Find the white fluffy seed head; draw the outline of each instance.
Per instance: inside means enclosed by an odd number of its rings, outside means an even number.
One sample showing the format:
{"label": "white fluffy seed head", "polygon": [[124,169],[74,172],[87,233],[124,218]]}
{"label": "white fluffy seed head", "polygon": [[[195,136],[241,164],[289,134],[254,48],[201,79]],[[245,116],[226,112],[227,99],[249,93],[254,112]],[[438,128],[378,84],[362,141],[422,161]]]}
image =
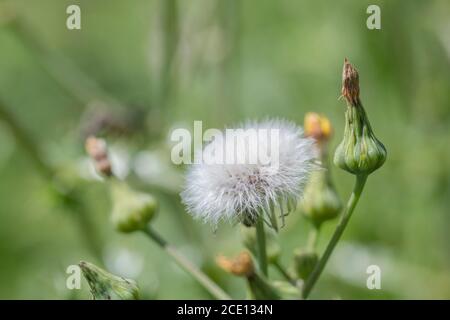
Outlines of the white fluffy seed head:
{"label": "white fluffy seed head", "polygon": [[[232,140],[226,133],[222,139],[215,139],[207,145],[201,152],[204,157],[211,153],[211,149],[218,150],[224,150],[224,158],[230,151],[230,146],[234,146],[235,153],[243,158],[245,162],[213,164],[201,163],[192,165],[189,169],[186,178],[186,185],[181,197],[189,212],[195,217],[215,225],[221,220],[238,221],[248,218],[254,219],[261,214],[269,214],[276,208],[281,209],[281,214],[286,214],[295,204],[297,199],[302,195],[304,186],[308,179],[310,172],[317,167],[316,161],[317,153],[312,139],[303,137],[303,130],[290,121],[276,119],[259,122],[247,122],[242,127],[242,131],[236,133]],[[260,135],[249,148],[247,131],[264,129],[268,132],[276,131],[278,136],[277,150],[273,150],[272,135]],[[277,157],[271,157],[269,162],[253,162],[247,160],[259,158],[252,153],[261,152],[261,148],[267,154],[278,151]]]}

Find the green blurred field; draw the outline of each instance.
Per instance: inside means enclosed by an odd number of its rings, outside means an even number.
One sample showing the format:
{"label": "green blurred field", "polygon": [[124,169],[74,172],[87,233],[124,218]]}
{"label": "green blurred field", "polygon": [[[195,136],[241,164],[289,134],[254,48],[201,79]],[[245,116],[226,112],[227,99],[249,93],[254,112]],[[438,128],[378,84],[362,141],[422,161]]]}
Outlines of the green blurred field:
{"label": "green blurred field", "polygon": [[[115,233],[109,221],[110,199],[105,185],[88,177],[82,137],[89,114],[103,100],[106,112],[129,119],[129,132],[108,136],[108,140],[129,173],[129,180],[138,188],[153,192],[162,203],[155,227],[236,298],[245,298],[245,284],[215,267],[214,258],[218,253],[235,254],[242,249],[236,228],[223,224],[217,232],[186,215],[179,198],[185,168],[174,166],[170,160],[169,132],[174,127],[192,128],[194,120],[201,120],[206,128],[223,128],[246,119],[259,119],[269,116],[286,118],[301,124],[307,111],[323,112],[331,119],[335,129],[332,148],[339,142],[343,131],[345,103],[339,100],[342,62],[346,56],[359,69],[361,80],[361,97],[376,134],[388,150],[388,160],[383,167],[369,178],[366,190],[342,241],[314,291],[312,298],[373,299],[450,299],[450,1],[333,1],[267,0],[119,1],[14,0],[0,2],[0,103],[27,131],[46,159],[67,183],[76,186],[103,249],[104,260],[99,262],[86,245],[84,228],[77,225],[75,216],[53,197],[49,181],[40,174],[26,150],[16,142],[8,127],[0,120],[0,299],[49,299],[90,298],[85,282],[80,292],[65,289],[66,267],[81,260],[92,261],[116,273],[136,278],[146,298],[211,298],[208,294],[142,235],[122,235]],[[289,265],[293,249],[305,243],[309,226],[299,213],[292,213],[280,235],[284,264]],[[82,11],[82,29],[70,31],[66,28],[66,6],[79,3]],[[382,30],[366,29],[366,6],[376,3],[381,7]],[[382,268],[382,290],[367,290],[366,269],[372,263]],[[352,176],[336,169],[333,173],[339,193],[346,201],[353,182]],[[28,26],[24,33],[6,21],[5,5],[16,12],[16,21]],[[320,239],[320,249],[324,248],[333,230],[333,222],[327,225]],[[276,270],[271,270],[272,278],[280,278]],[[169,3],[177,3],[176,15]]]}

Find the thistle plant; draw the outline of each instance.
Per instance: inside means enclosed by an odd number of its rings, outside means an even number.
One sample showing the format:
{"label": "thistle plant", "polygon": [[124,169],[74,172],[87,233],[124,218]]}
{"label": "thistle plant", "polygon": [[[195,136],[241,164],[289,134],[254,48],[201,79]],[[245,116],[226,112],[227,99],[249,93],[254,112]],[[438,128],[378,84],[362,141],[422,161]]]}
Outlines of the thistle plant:
{"label": "thistle plant", "polygon": [[[284,120],[269,120],[261,122],[247,122],[231,136],[226,135],[221,139],[214,139],[200,151],[202,160],[219,150],[226,154],[231,151],[239,157],[232,162],[202,162],[192,165],[188,170],[185,187],[180,197],[192,216],[216,227],[222,221],[240,224],[243,244],[248,250],[231,259],[219,255],[216,261],[219,266],[230,274],[244,278],[249,288],[250,299],[274,299],[308,297],[345,229],[360,197],[367,177],[384,163],[386,156],[386,149],[375,136],[359,97],[359,77],[355,68],[346,60],[344,64],[342,96],[347,100],[346,122],[344,136],[334,155],[334,164],[356,176],[353,192],[343,212],[333,235],[322,256],[315,249],[321,225],[337,217],[342,210],[342,203],[332,183],[328,158],[328,144],[332,130],[330,122],[325,116],[313,113],[307,114],[305,118],[305,132],[295,124]],[[107,145],[103,140],[91,137],[87,140],[86,149],[93,160],[97,171],[102,174],[110,187],[113,206],[111,219],[117,230],[124,233],[142,231],[217,299],[231,299],[228,295],[202,271],[183,256],[152,227],[158,208],[158,202],[152,195],[135,190],[125,182],[116,178],[108,156]],[[277,235],[280,223],[284,226],[286,216],[297,208],[298,199],[300,210],[312,225],[307,246],[295,250],[293,256],[294,265],[293,272],[286,271],[280,260],[281,249]],[[111,296],[111,278],[94,266],[82,266],[94,293],[102,298]],[[261,129],[277,131],[277,144],[272,145],[270,135],[258,135],[256,140],[249,140],[249,131]],[[268,278],[268,265],[275,267],[287,281],[276,282]],[[124,283],[118,283],[121,294],[115,292],[120,298],[134,296]],[[265,163],[258,157],[262,154],[269,154],[275,150],[278,156]],[[254,265],[252,255],[258,260],[258,268]],[[249,159],[259,159],[250,163]],[[99,282],[100,276],[105,278]]]}
{"label": "thistle plant", "polygon": [[347,108],[345,116],[345,124],[344,137],[342,141],[335,151],[334,162],[337,166],[355,175],[356,181],[350,198],[333,235],[324,253],[307,279],[303,288],[303,297],[307,298],[323,270],[334,249],[341,237],[349,221],[361,195],[368,176],[373,172],[382,166],[386,159],[386,150],[383,144],[375,137],[367,116],[360,99],[359,75],[356,69],[345,59],[344,63],[342,81],[342,95],[345,99],[347,103]]}
{"label": "thistle plant", "polygon": [[[185,190],[181,194],[183,201],[192,215],[216,226],[219,221],[225,220],[235,222],[240,222],[246,226],[256,228],[256,233],[259,268],[264,275],[268,275],[268,267],[264,224],[276,230],[278,226],[277,210],[283,223],[286,215],[295,208],[298,197],[302,192],[310,173],[315,165],[316,154],[313,147],[313,140],[303,137],[302,129],[290,122],[282,120],[269,120],[261,122],[249,122],[244,125],[242,131],[238,131],[233,138],[237,140],[237,147],[236,154],[241,155],[243,159],[258,159],[256,152],[262,152],[268,155],[271,143],[266,135],[259,136],[252,148],[248,148],[247,134],[249,130],[277,130],[279,139],[278,150],[271,150],[278,152],[278,158],[276,162],[250,164],[250,162],[213,164],[202,163],[193,165],[187,175]],[[211,149],[228,151],[229,145],[234,145],[234,140],[229,142],[227,134],[224,139],[216,139],[204,148],[203,155],[207,156]]]}
{"label": "thistle plant", "polygon": [[178,251],[175,247],[171,245],[150,225],[157,212],[158,208],[158,202],[152,195],[137,191],[130,187],[126,182],[120,180],[114,176],[113,169],[109,160],[106,142],[102,139],[94,137],[89,137],[86,141],[85,147],[87,152],[93,161],[97,171],[105,177],[110,185],[111,196],[113,205],[111,218],[116,230],[123,233],[130,233],[139,231],[145,234],[160,247],[182,268],[194,278],[213,296],[218,299],[230,299],[228,295],[204,273],[181,254]]}

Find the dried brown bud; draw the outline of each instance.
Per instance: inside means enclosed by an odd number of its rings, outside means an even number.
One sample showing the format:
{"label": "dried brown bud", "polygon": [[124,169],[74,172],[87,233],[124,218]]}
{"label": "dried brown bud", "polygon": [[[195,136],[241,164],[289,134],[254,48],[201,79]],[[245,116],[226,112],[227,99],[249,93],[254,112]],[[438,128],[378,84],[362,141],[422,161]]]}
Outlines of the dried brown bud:
{"label": "dried brown bud", "polygon": [[108,157],[107,146],[106,142],[102,139],[91,136],[86,139],[85,147],[87,154],[93,159],[97,171],[106,176],[112,176],[111,164]]}
{"label": "dried brown bud", "polygon": [[217,265],[226,271],[235,275],[240,276],[251,277],[254,273],[254,267],[253,262],[251,256],[247,251],[242,251],[238,256],[233,259],[231,259],[221,255],[221,256],[217,257],[216,261]]}
{"label": "dried brown bud", "polygon": [[349,63],[345,57],[344,63],[342,81],[342,95],[347,101],[350,105],[355,106],[358,104],[360,91],[359,86],[359,75],[357,71],[353,66],[353,65]]}
{"label": "dried brown bud", "polygon": [[111,176],[112,174],[112,170],[110,161],[106,158],[98,160],[95,161],[95,167],[97,171],[107,176]]}

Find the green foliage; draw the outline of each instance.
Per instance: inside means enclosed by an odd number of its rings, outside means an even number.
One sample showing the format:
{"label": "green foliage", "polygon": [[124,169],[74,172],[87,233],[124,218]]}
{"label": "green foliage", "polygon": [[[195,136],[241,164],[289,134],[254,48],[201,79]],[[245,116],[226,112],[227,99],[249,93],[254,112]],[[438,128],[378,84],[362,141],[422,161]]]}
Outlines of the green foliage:
{"label": "green foliage", "polygon": [[[100,261],[86,245],[86,235],[76,221],[77,210],[54,204],[54,183],[40,174],[27,150],[17,143],[9,128],[0,119],[0,298],[87,298],[88,288],[72,291],[65,289],[66,267],[76,260],[83,259],[105,266],[112,273],[136,279],[141,289],[141,298],[211,298],[189,275],[184,273],[162,252],[139,234],[126,235],[115,233],[109,218],[111,207],[106,186],[89,177],[80,129],[85,125],[87,111],[100,105],[113,116],[126,114],[128,128],[137,128],[136,119],[144,121],[145,130],[117,130],[105,133],[118,154],[130,154],[128,179],[137,189],[150,192],[158,199],[160,212],[151,223],[234,297],[245,298],[245,284],[211,266],[219,252],[237,252],[242,249],[238,228],[222,227],[214,235],[211,228],[191,219],[185,212],[179,198],[183,169],[172,164],[166,138],[172,127],[192,127],[193,120],[203,120],[205,128],[222,128],[248,118],[283,117],[301,124],[306,111],[318,111],[329,117],[337,133],[329,145],[334,150],[344,130],[344,103],[339,101],[342,61],[347,56],[360,71],[361,98],[377,135],[389,151],[389,160],[371,176],[354,216],[312,297],[366,299],[389,298],[450,298],[450,214],[450,148],[450,50],[448,38],[449,2],[441,0],[425,1],[378,1],[382,14],[381,30],[367,30],[366,25],[366,7],[374,1],[274,1],[270,0],[230,1],[178,1],[178,15],[164,14],[169,19],[178,19],[179,34],[165,34],[160,24],[162,0],[109,0],[107,10],[102,0],[77,1],[82,9],[82,29],[70,31],[65,28],[67,0],[7,1],[17,10],[18,18],[26,23],[41,47],[9,25],[0,24],[0,102],[30,135],[46,160],[68,187],[76,186],[78,200],[82,198],[85,223],[93,224],[97,235],[102,239],[105,261]],[[294,249],[307,243],[307,224],[298,211],[288,216],[279,236],[283,249],[280,260],[288,262]],[[333,182],[344,200],[350,192],[354,177],[341,170],[333,170]],[[367,290],[365,269],[371,264],[378,264],[382,271],[382,290]],[[335,225],[331,222],[322,228],[318,249],[321,253]],[[174,51],[173,42],[179,37],[178,47]]]}

